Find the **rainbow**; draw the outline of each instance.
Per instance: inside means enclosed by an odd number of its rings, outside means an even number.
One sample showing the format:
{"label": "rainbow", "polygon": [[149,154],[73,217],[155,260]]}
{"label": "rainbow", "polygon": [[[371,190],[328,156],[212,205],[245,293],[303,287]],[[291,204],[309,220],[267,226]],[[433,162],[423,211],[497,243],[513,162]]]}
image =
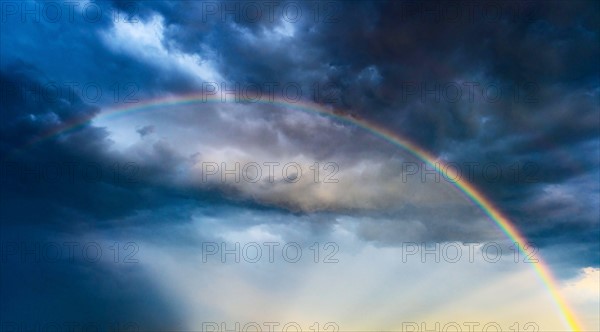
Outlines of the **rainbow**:
{"label": "rainbow", "polygon": [[[525,251],[527,240],[501,211],[472,184],[460,178],[460,174],[430,153],[407,139],[391,131],[366,120],[340,114],[327,107],[307,101],[292,101],[273,96],[268,100],[253,99],[237,100],[255,104],[267,104],[327,117],[362,129],[406,151],[422,161],[443,175],[451,179],[457,179],[447,183],[452,184],[489,217],[509,239],[517,244],[522,254],[527,255]],[[163,109],[164,107],[195,104],[233,102],[225,101],[215,95],[190,94],[189,95],[152,99],[142,102],[108,109],[96,115],[80,118],[57,127],[43,133],[32,140],[25,143],[19,150],[58,136],[61,134],[82,128],[90,124],[94,119],[121,116],[137,112]],[[565,325],[572,331],[582,331],[581,326],[578,322],[574,313],[569,307],[558,290],[558,285],[547,264],[538,256],[538,263],[532,265],[538,277],[549,291]]]}

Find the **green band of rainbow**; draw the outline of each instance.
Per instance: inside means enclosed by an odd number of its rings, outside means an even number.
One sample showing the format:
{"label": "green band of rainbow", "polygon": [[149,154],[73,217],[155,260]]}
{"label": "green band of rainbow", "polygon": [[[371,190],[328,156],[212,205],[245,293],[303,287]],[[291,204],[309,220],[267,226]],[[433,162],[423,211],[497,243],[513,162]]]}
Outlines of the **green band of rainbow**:
{"label": "green band of rainbow", "polygon": [[[26,143],[24,147],[28,147],[32,145],[72,130],[83,127],[96,118],[104,118],[124,115],[138,112],[162,109],[169,106],[177,106],[189,104],[246,102],[256,104],[267,104],[324,116],[358,127],[408,152],[436,170],[441,174],[456,180],[449,182],[466,195],[468,199],[476,205],[507,235],[510,240],[517,243],[521,252],[526,255],[524,249],[528,241],[499,209],[494,206],[475,186],[460,177],[452,167],[447,167],[445,163],[417,145],[395,133],[365,120],[335,113],[329,108],[308,101],[292,101],[276,97],[265,100],[250,99],[246,100],[227,101],[213,95],[191,94],[190,95],[153,99],[138,103],[105,110],[97,116],[77,120],[57,127]],[[538,263],[531,264],[536,273],[550,293],[565,325],[572,331],[582,331],[573,311],[569,307],[558,290],[558,285],[548,266],[542,259],[538,257]]]}

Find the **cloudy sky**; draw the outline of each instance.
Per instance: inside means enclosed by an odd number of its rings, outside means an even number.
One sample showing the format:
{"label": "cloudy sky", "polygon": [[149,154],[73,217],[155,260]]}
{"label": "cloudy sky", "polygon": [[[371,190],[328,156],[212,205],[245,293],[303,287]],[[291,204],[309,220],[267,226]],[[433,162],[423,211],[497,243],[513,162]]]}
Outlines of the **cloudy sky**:
{"label": "cloudy sky", "polygon": [[[555,331],[600,330],[600,4],[594,1],[419,2],[415,1],[1,1],[0,52],[1,110],[0,133],[0,331],[36,330],[319,331]],[[476,190],[522,234],[526,242],[516,244],[464,190],[465,186]],[[551,283],[540,279],[539,269],[551,271]]]}

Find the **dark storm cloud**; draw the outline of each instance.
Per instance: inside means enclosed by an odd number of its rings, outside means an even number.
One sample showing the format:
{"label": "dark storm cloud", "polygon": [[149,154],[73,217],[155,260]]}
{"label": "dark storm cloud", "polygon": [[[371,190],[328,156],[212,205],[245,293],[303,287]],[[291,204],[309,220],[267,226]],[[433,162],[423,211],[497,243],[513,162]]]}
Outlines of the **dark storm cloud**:
{"label": "dark storm cloud", "polygon": [[[542,207],[530,217],[520,215],[523,208],[532,206],[531,201],[545,197],[544,186],[563,183],[569,187],[569,180],[597,171],[600,122],[598,105],[600,16],[599,3],[589,1],[493,2],[484,4],[429,2],[378,1],[374,2],[335,2],[335,20],[315,22],[310,1],[299,3],[305,15],[292,22],[283,15],[252,21],[243,12],[243,3],[229,3],[238,16],[228,14],[224,3],[216,2],[217,14],[208,13],[207,3],[187,2],[168,4],[157,2],[139,3],[139,10],[146,15],[157,13],[164,17],[172,47],[189,52],[201,52],[203,45],[209,45],[219,57],[218,66],[226,79],[235,82],[298,82],[306,92],[317,84],[335,98],[329,102],[344,112],[357,113],[406,135],[435,153],[449,155],[452,162],[465,163],[497,164],[506,172],[512,166],[531,165],[525,171],[536,175],[532,182],[508,176],[491,182],[477,172],[473,182],[510,214],[519,226],[527,230],[544,211]],[[575,240],[582,232],[595,231],[585,227],[599,218],[597,208],[584,217],[543,219],[544,228],[554,229],[557,237],[568,224]],[[461,87],[462,98],[455,103],[442,88],[448,82]],[[486,96],[476,92],[471,101],[469,86],[465,82],[489,88]],[[578,193],[581,207],[586,196],[597,193],[597,185]],[[291,28],[291,37],[277,33],[287,26]],[[276,8],[283,8],[287,2],[280,2]],[[500,97],[495,96],[496,88],[501,90]]]}
{"label": "dark storm cloud", "polygon": [[[217,207],[227,205],[226,194],[218,190],[178,184],[172,180],[181,164],[188,163],[188,156],[183,156],[161,141],[152,144],[141,156],[132,151],[117,152],[111,149],[113,144],[106,129],[88,125],[44,139],[48,130],[81,119],[86,119],[96,114],[97,108],[84,103],[81,99],[74,97],[70,100],[50,101],[38,97],[45,94],[45,88],[27,73],[26,68],[16,67],[11,71],[0,73],[4,94],[1,130],[2,136],[1,167],[3,202],[3,224],[22,224],[49,225],[76,229],[85,225],[90,228],[103,227],[103,222],[126,217],[140,211],[178,204],[190,200]],[[147,126],[137,130],[143,133],[151,132],[153,127]],[[31,94],[31,88],[38,89],[38,94]],[[246,199],[238,197],[237,203]],[[37,206],[33,210],[26,206]]]}
{"label": "dark storm cloud", "polygon": [[[24,151],[23,144],[58,124],[89,117],[97,112],[97,108],[87,105],[77,98],[47,101],[40,97],[46,90],[40,82],[30,78],[40,76],[38,71],[22,63],[0,74],[2,84],[1,163],[2,167],[0,199],[2,247],[2,329],[9,329],[16,324],[19,329],[56,324],[64,328],[63,324],[93,324],[101,329],[108,329],[113,322],[133,323],[143,328],[166,326],[176,321],[164,299],[134,265],[128,269],[109,264],[87,264],[79,258],[75,263],[64,259],[59,262],[36,261],[35,246],[47,243],[77,242],[81,228],[93,229],[102,226],[93,224],[108,218],[126,215],[141,201],[134,188],[121,186],[124,182],[115,182],[111,175],[90,182],[80,171],[91,164],[107,171],[113,161],[103,159],[108,143],[106,131],[98,128],[88,128],[72,136],[65,146],[51,142],[41,144]],[[35,251],[24,263],[18,249],[15,257],[10,253],[15,246],[20,249],[24,246]],[[148,319],[148,313],[157,311],[165,314],[151,323]],[[138,303],[141,298],[152,299],[148,304]],[[110,312],[105,309],[118,307],[117,312]],[[48,171],[52,174],[52,179],[44,178]]]}
{"label": "dark storm cloud", "polygon": [[[121,244],[135,242],[146,227],[174,219],[183,224],[189,220],[189,215],[169,208],[192,204],[196,207],[206,205],[227,209],[227,200],[218,192],[177,189],[159,180],[178,159],[170,151],[157,147],[155,164],[147,163],[142,168],[128,157],[110,151],[111,142],[105,129],[89,126],[28,146],[31,140],[44,135],[51,128],[95,115],[99,108],[87,104],[77,97],[60,99],[43,98],[48,89],[35,78],[44,75],[38,70],[21,62],[0,73],[2,89],[0,175],[0,231],[2,246],[2,328],[34,328],[37,324],[42,327],[69,324],[87,325],[107,330],[116,324],[133,324],[141,330],[183,328],[172,303],[148,278],[141,264],[125,265],[111,262],[110,242],[101,244],[104,255],[102,261],[91,263],[80,255],[70,261],[65,243],[72,242],[79,246],[100,241],[95,238],[84,240],[85,234],[105,231],[111,239],[121,238]],[[125,237],[114,231],[123,225],[117,221],[144,214],[144,211],[153,211],[153,218],[133,218],[127,225],[133,229]],[[45,259],[43,245],[60,245],[62,252],[59,260]],[[64,91],[67,96],[73,91]]]}
{"label": "dark storm cloud", "polygon": [[[145,115],[129,129],[133,138],[120,150],[116,128],[87,125],[30,145],[57,127],[98,116],[103,109],[121,105],[126,92],[137,102],[154,97],[195,92],[206,78],[191,69],[206,62],[228,84],[298,83],[304,97],[374,122],[410,138],[448,161],[498,165],[506,175],[491,181],[478,171],[470,180],[498,205],[537,246],[549,249],[547,258],[567,274],[575,267],[599,265],[598,235],[599,129],[599,3],[590,1],[498,2],[504,13],[500,18],[486,18],[479,9],[469,18],[470,2],[458,2],[459,20],[437,12],[446,2],[402,2],[396,1],[276,2],[273,19],[265,11],[258,21],[246,15],[243,2],[159,1],[114,1],[98,3],[105,15],[93,23],[82,19],[34,22],[11,16],[1,22],[0,195],[2,322],[94,322],[102,328],[111,323],[133,323],[141,330],[184,329],[181,304],[147,270],[154,262],[113,263],[109,246],[114,242],[148,244],[176,258],[197,256],[198,241],[223,235],[211,233],[211,220],[241,232],[256,224],[310,228],[310,240],[325,236],[342,217],[358,219],[355,236],[364,241],[393,246],[403,241],[484,241],[496,238],[496,230],[477,208],[445,192],[451,186],[398,181],[403,162],[417,161],[365,132],[306,117],[291,117],[272,106],[246,106],[243,112],[224,120],[222,105],[205,107],[202,112],[180,113],[167,121]],[[201,183],[185,172],[207,159],[210,151],[193,145],[195,138],[218,151],[239,150],[255,158],[294,158],[299,155],[340,164],[342,183],[321,192],[318,186],[286,187],[280,183],[263,188],[246,184]],[[58,262],[22,260],[21,254],[9,254],[15,246],[71,242],[99,242],[105,255],[94,264],[80,257],[71,262],[63,257]],[[461,101],[454,102],[407,90],[433,87],[451,82],[463,87]],[[495,83],[505,92],[497,101],[479,96],[470,101],[464,82]],[[289,2],[299,6],[304,14],[295,21],[280,12]],[[80,89],[90,83],[99,87],[103,95],[96,101]],[[146,35],[118,35],[124,30],[142,28]],[[524,177],[506,176],[516,164]],[[195,218],[203,219],[201,230],[195,230]],[[188,256],[177,256],[179,248],[189,250]],[[290,227],[290,238],[302,232]],[[267,3],[256,2],[264,11]]]}
{"label": "dark storm cloud", "polygon": [[[478,140],[493,128],[492,139],[501,140],[511,135],[530,134],[530,138],[511,149],[541,141],[579,141],[596,137],[598,129],[594,92],[598,82],[598,63],[594,60],[599,53],[598,38],[598,5],[590,2],[565,3],[561,1],[547,2],[502,2],[474,8],[472,3],[459,3],[451,10],[459,12],[456,19],[437,1],[422,6],[411,2],[380,2],[371,3],[340,3],[334,6],[336,13],[334,22],[313,22],[309,2],[303,8],[304,15],[292,23],[283,16],[275,16],[275,22],[248,22],[242,14],[239,19],[219,16],[225,11],[217,1],[219,10],[215,17],[207,16],[205,6],[194,2],[168,6],[155,2],[145,3],[142,8],[151,7],[166,18],[175,34],[168,37],[179,47],[189,52],[198,51],[205,42],[219,55],[220,70],[228,80],[240,82],[298,82],[307,93],[317,83],[333,97],[334,104],[344,110],[353,111],[393,126],[432,150],[452,149],[451,141]],[[442,97],[441,103],[436,103],[433,95],[426,95],[426,103],[421,103],[420,92],[436,85],[457,82],[462,89],[462,102],[454,103]],[[466,101],[468,90],[463,81],[499,86],[503,92],[498,101],[491,97],[478,103]],[[564,107],[576,108],[576,117],[560,114],[550,106],[568,96],[573,101]],[[270,35],[276,27],[287,23],[294,28],[293,37],[274,37]],[[415,98],[405,98],[414,84],[419,89]],[[488,116],[495,127],[482,126],[479,120]],[[180,15],[177,6],[185,7],[187,15]],[[216,27],[204,32],[199,26]],[[283,1],[277,8],[286,6]]]}
{"label": "dark storm cloud", "polygon": [[[227,14],[227,3],[191,1],[115,1],[101,4],[105,12],[129,13],[127,19],[142,24],[161,16],[164,30],[160,46],[169,54],[197,55],[211,61],[226,83],[299,83],[306,99],[313,99],[315,85],[322,90],[317,102],[333,105],[337,110],[364,117],[404,135],[449,161],[499,165],[506,172],[514,164],[535,164],[535,182],[506,176],[491,182],[478,171],[472,180],[527,233],[548,241],[578,242],[597,232],[598,210],[593,205],[598,185],[583,186],[581,180],[594,182],[598,167],[598,133],[600,126],[598,103],[599,10],[597,2],[496,2],[503,15],[490,17],[467,1],[458,3],[459,18],[452,18],[442,2],[419,3],[391,1],[363,2],[334,2],[315,19],[315,2],[294,2],[305,13],[296,21],[276,10],[272,20],[266,15],[255,21],[240,11],[244,3],[228,2],[234,15]],[[98,114],[99,109],[113,102],[112,85],[134,83],[137,99],[195,91],[199,85],[192,73],[148,62],[140,55],[153,53],[153,47],[143,47],[138,55],[110,46],[115,19],[110,14],[97,22],[68,22],[29,24],[13,20],[2,24],[2,87],[7,92],[2,102],[1,151],[3,156],[55,125]],[[83,220],[89,227],[157,208],[176,208],[191,200],[216,205],[238,204],[256,208],[282,208],[297,211],[298,207],[278,201],[256,201],[254,195],[221,186],[212,191],[192,186],[181,188],[175,182],[178,167],[190,162],[189,156],[199,151],[182,154],[165,140],[153,143],[135,183],[111,176],[114,163],[119,162],[126,178],[130,159],[141,160],[112,150],[110,130],[89,126],[60,140],[49,140],[10,157],[15,164],[7,165],[3,179],[3,223],[76,224],[72,219]],[[396,153],[389,146],[373,152],[374,139],[365,139],[362,134],[318,127],[318,134],[278,116],[264,117],[279,127],[257,131],[246,125],[251,119],[240,116],[237,124],[221,129],[217,120],[204,120],[203,125],[241,134],[216,143],[227,147],[244,136],[248,149],[269,145],[274,154],[284,154],[291,146],[275,139],[283,136],[301,150],[351,166],[354,160],[367,159],[384,160],[384,154]],[[73,161],[99,165],[105,172],[101,181],[23,184],[17,173],[41,163]],[[98,83],[106,93],[99,104],[80,98],[34,99],[30,90],[46,91],[51,81],[58,82],[63,96],[72,94],[65,82]],[[420,216],[434,220],[429,231],[431,239],[475,237],[471,230],[457,228],[451,231],[437,221],[442,213],[433,210]],[[389,222],[374,223],[360,231],[363,238],[390,243],[399,238],[403,229],[388,233]],[[462,98],[457,103],[422,92],[422,84],[429,89],[451,82],[462,88]],[[498,84],[504,93],[497,99],[479,96],[470,101],[464,82],[476,82],[481,85]],[[160,133],[161,123],[144,122],[137,133],[150,139],[151,127]],[[463,216],[458,211],[450,224],[459,225]],[[126,46],[138,43],[139,39],[115,41]],[[568,192],[571,200],[566,203],[557,192]],[[287,1],[276,4],[276,8],[285,8]],[[548,216],[549,206],[557,213]]]}
{"label": "dark storm cloud", "polygon": [[95,239],[82,240],[76,236],[68,235],[60,231],[27,227],[8,227],[4,225],[2,229],[2,258],[1,282],[3,301],[1,301],[2,329],[11,330],[22,330],[51,329],[60,326],[59,330],[82,329],[112,330],[116,329],[125,331],[174,329],[181,328],[180,318],[165,294],[161,293],[147,276],[139,263],[123,261],[123,247],[128,243],[135,243],[127,240],[118,244],[121,256],[115,261],[113,242],[102,243]]}
{"label": "dark storm cloud", "polygon": [[[20,9],[13,15],[3,12],[2,27],[3,37],[1,41],[2,53],[1,63],[3,71],[24,64],[37,70],[39,84],[45,87],[56,87],[60,89],[72,89],[75,96],[82,97],[86,103],[96,106],[136,101],[162,94],[165,90],[177,93],[186,93],[193,87],[191,79],[184,73],[174,71],[167,72],[130,55],[117,52],[108,47],[100,32],[109,30],[114,24],[136,24],[134,20],[110,5],[110,2],[94,2],[90,4],[78,4],[74,9],[88,10],[88,16],[76,11],[70,15],[67,3],[58,7],[62,14],[58,20],[50,20],[42,2],[22,4],[38,15],[21,16]],[[43,97],[47,100],[58,99],[55,92]],[[57,95],[66,99],[74,99],[69,95]]]}

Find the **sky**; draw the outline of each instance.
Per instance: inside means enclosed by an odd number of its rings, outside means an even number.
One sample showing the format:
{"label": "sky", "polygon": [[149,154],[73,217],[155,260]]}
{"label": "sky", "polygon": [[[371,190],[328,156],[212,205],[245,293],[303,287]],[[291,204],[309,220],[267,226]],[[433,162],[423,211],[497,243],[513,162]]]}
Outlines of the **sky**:
{"label": "sky", "polygon": [[[599,331],[600,323],[600,3],[595,1],[421,1],[0,1],[0,331],[432,331]],[[519,233],[519,239],[502,229],[508,224]],[[504,216],[500,225],[492,210]]]}

